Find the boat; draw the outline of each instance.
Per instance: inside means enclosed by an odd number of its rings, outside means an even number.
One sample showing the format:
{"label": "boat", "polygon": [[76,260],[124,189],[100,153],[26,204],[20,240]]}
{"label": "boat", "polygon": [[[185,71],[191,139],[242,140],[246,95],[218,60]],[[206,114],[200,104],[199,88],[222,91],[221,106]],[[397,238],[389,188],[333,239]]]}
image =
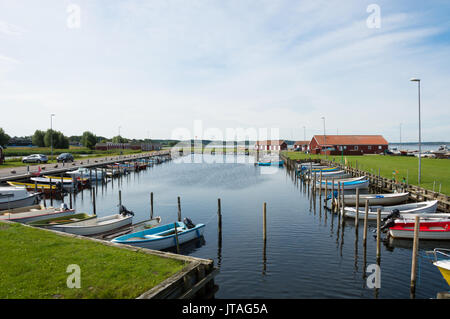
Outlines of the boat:
{"label": "boat", "polygon": [[66,204],[61,204],[61,208],[49,207],[46,208],[41,206],[30,208],[27,210],[4,211],[0,212],[0,220],[5,220],[18,222],[23,223],[27,223],[44,219],[55,217],[62,217],[74,214],[74,209],[68,209]]}
{"label": "boat", "polygon": [[102,170],[90,170],[84,167],[81,167],[76,170],[68,172],[65,173],[69,175],[76,178],[85,178],[89,180],[91,179],[92,181],[101,180],[104,176],[104,174]]}
{"label": "boat", "polygon": [[55,199],[61,199],[63,195],[60,188],[57,187],[52,185],[52,189],[49,184],[30,183],[16,182],[8,181],[7,183],[11,186],[19,187],[23,187],[24,188],[28,191],[36,191],[40,194],[43,194],[42,193],[47,197],[52,197]]}
{"label": "boat", "polygon": [[56,225],[52,225],[51,229],[59,231],[78,235],[89,236],[94,236],[102,234],[106,234],[113,231],[129,226],[132,222],[133,215],[128,214],[124,213],[120,213],[101,217],[97,217],[80,221],[73,222],[66,224]]}
{"label": "boat", "polygon": [[15,187],[8,186],[4,187],[0,187],[0,210],[4,210],[9,209],[32,205],[38,203],[40,199],[40,194],[37,192],[28,192],[27,188],[23,187]]}
{"label": "boat", "polygon": [[62,182],[60,177],[56,179],[43,177],[31,177],[30,180],[37,183],[42,184],[53,185],[57,187],[61,187],[58,185],[62,185],[62,187],[66,190],[70,190],[79,188],[81,184],[79,184],[76,180],[74,184],[74,182],[72,179],[68,180],[64,180],[63,178]]}
{"label": "boat", "polygon": [[[440,240],[450,240],[450,221],[440,221],[436,222],[419,223],[419,233],[418,235],[419,239]],[[401,238],[414,239],[414,233],[415,225],[414,221],[409,223],[396,223],[395,226],[389,228],[389,235],[395,238]]]}
{"label": "boat", "polygon": [[266,159],[258,162],[256,163],[260,166],[283,166],[284,162],[283,160],[267,159]]}
{"label": "boat", "polygon": [[312,176],[316,175],[316,178],[320,178],[321,175],[323,180],[324,179],[343,178],[349,178],[352,176],[343,170],[338,170],[336,171],[324,171],[317,173],[318,172],[314,172],[314,174],[305,173],[305,177],[308,178],[310,178],[310,174]]}
{"label": "boat", "polygon": [[[411,203],[399,205],[389,206],[384,206],[378,205],[374,206],[370,206],[368,212],[368,220],[377,220],[377,210],[381,208],[381,218],[385,219],[390,217],[394,210],[398,210],[401,217],[407,214],[416,214],[431,213],[435,213],[438,205],[438,200],[428,201],[415,203]],[[355,217],[356,213],[356,208],[346,206],[344,209],[346,217]],[[365,209],[364,205],[361,205],[358,210],[359,214],[359,219],[365,219]],[[344,198],[345,201],[345,195]]]}
{"label": "boat", "polygon": [[428,253],[433,253],[434,257],[433,265],[437,267],[446,281],[449,286],[450,286],[450,249],[436,248],[431,252],[427,252],[428,255]]}
{"label": "boat", "polygon": [[[77,182],[84,186],[88,184],[89,180],[89,178],[83,177],[84,178],[78,177],[62,177],[63,181],[67,183]],[[43,177],[53,181],[61,181],[61,177],[55,176],[44,175]]]}
{"label": "boat", "polygon": [[118,243],[141,247],[156,250],[161,250],[176,246],[177,242],[175,231],[175,226],[178,239],[178,244],[182,244],[189,241],[203,236],[203,232],[206,225],[200,224],[195,225],[186,218],[185,218],[184,222],[178,222],[155,227],[150,229],[129,234],[117,237],[112,240],[113,243]]}
{"label": "boat", "polygon": [[361,188],[368,188],[369,186],[369,180],[367,180],[365,176],[361,176],[361,177],[350,178],[338,179],[335,178],[334,183],[334,187],[333,185],[333,181],[331,180],[324,180],[322,176],[322,181],[316,181],[316,183],[317,187],[331,189],[338,189],[339,187],[339,182],[341,185],[341,189],[344,188],[344,190]]}
{"label": "boat", "polygon": [[58,230],[53,227],[59,225],[65,225],[70,224],[76,222],[83,221],[95,218],[98,216],[94,215],[89,215],[85,213],[79,213],[77,214],[69,215],[67,216],[44,219],[26,223],[32,226],[56,230]]}
{"label": "boat", "polygon": [[[408,191],[403,193],[397,193],[375,194],[359,194],[359,206],[361,207],[365,205],[366,200],[368,200],[370,205],[384,205],[382,206],[391,205],[395,205],[399,204],[404,203],[408,200],[409,196]],[[356,206],[356,200],[357,196],[354,194],[349,195],[344,195],[344,205],[351,206]],[[331,199],[330,195],[327,199]]]}

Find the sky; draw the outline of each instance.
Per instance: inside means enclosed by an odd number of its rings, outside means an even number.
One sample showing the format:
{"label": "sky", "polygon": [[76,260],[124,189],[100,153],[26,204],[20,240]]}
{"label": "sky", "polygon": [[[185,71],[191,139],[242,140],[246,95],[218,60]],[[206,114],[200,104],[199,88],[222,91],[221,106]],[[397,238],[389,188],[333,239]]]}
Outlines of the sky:
{"label": "sky", "polygon": [[[166,138],[226,136],[226,129],[269,130],[278,132],[279,138],[297,140],[309,139],[316,134],[381,134],[391,143],[417,141],[419,123],[418,84],[409,80],[414,77],[421,79],[421,111],[422,141],[450,141],[450,89],[450,1],[311,0],[72,0],[0,0],[0,126],[11,136],[32,135],[36,129],[45,130],[51,126],[69,136],[89,131],[97,135],[111,137],[119,134],[128,138]],[[195,123],[201,123],[202,130],[195,133]]]}

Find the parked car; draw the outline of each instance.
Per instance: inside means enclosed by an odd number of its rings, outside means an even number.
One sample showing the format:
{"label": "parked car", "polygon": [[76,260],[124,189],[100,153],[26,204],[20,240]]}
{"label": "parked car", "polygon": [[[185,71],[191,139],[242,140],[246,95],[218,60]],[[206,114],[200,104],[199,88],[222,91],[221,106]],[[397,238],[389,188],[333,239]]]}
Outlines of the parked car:
{"label": "parked car", "polygon": [[22,158],[22,162],[25,163],[47,163],[48,161],[48,159],[46,155],[40,154],[33,154]]}
{"label": "parked car", "polygon": [[72,154],[68,153],[64,153],[60,154],[57,158],[57,162],[73,162],[74,160],[74,156]]}

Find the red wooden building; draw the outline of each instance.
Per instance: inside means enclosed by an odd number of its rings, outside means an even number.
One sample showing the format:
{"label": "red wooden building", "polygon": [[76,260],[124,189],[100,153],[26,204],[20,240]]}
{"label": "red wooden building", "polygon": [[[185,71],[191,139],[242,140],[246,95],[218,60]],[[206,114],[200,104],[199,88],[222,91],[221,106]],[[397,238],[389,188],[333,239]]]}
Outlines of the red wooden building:
{"label": "red wooden building", "polygon": [[310,143],[310,151],[314,154],[325,154],[325,152],[329,155],[352,155],[375,154],[380,154],[388,149],[388,143],[383,136],[379,135],[314,135]]}
{"label": "red wooden building", "polygon": [[257,141],[255,144],[255,150],[266,151],[276,151],[287,150],[287,143],[283,140],[267,140],[265,141]]}
{"label": "red wooden building", "polygon": [[294,150],[306,151],[309,150],[309,145],[310,141],[296,141],[294,144]]}

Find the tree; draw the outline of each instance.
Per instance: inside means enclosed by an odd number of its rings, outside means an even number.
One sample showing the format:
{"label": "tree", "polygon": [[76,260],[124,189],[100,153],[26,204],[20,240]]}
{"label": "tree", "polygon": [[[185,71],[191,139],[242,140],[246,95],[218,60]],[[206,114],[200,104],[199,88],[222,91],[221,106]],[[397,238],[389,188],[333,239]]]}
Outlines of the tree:
{"label": "tree", "polygon": [[10,136],[4,132],[4,131],[1,127],[0,130],[0,146],[5,147],[8,143],[10,139]]}
{"label": "tree", "polygon": [[119,135],[120,136],[116,136],[112,138],[112,142],[115,143],[127,143],[128,141],[127,139],[122,137]]}
{"label": "tree", "polygon": [[65,149],[69,148],[69,138],[63,135],[61,132],[48,129],[45,134],[44,139],[45,148],[46,147],[51,147],[53,144],[53,148]]}
{"label": "tree", "polygon": [[83,146],[88,147],[86,148],[94,149],[95,146],[97,142],[97,137],[92,133],[88,131],[87,131],[85,132],[84,132],[81,138],[81,142]]}
{"label": "tree", "polygon": [[45,145],[44,139],[45,133],[44,131],[36,130],[33,136],[32,137],[32,144],[39,147],[44,147]]}

